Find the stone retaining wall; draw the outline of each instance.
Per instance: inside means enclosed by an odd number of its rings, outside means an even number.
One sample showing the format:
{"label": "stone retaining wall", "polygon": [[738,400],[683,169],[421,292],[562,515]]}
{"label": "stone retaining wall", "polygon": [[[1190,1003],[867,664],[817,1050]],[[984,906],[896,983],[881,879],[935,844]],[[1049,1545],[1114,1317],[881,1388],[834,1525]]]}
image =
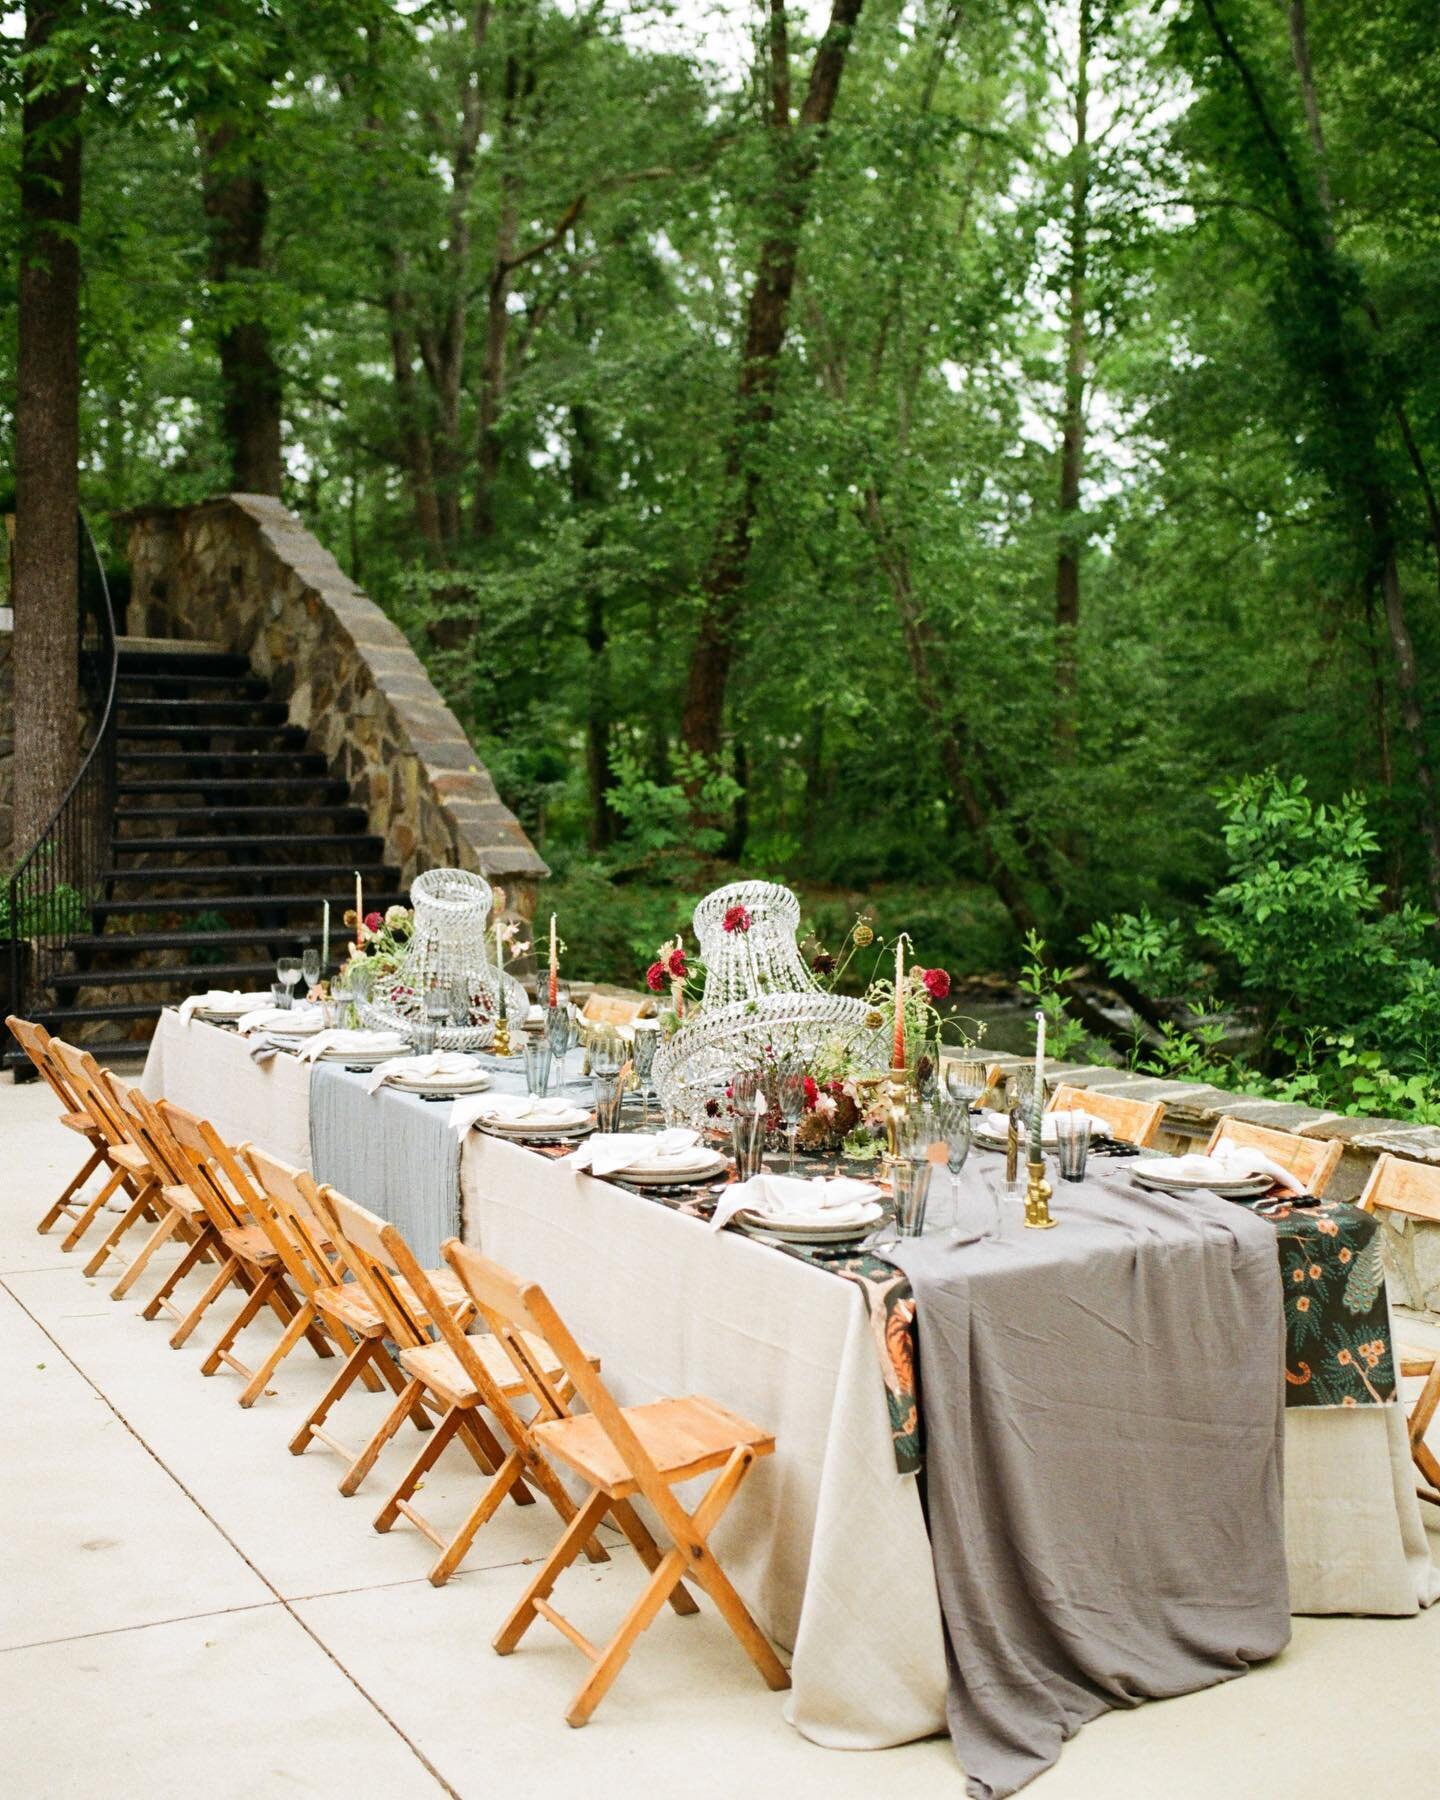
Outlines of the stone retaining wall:
{"label": "stone retaining wall", "polygon": [[511,907],[533,915],[537,883],[549,873],[398,627],[346,577],[330,554],[276,498],[236,494],[184,509],[146,509],[130,517],[132,589],[128,628],[132,634],[216,640],[244,654],[343,779],[406,882],[429,866],[465,866],[506,887]]}
{"label": "stone retaining wall", "polygon": [[[1234,1095],[1208,1085],[1141,1076],[1109,1066],[1051,1063],[1046,1071],[1056,1081],[1145,1101],[1162,1100],[1166,1107],[1158,1146],[1177,1154],[1203,1148],[1220,1118],[1230,1116],[1309,1138],[1344,1141],[1344,1153],[1327,1193],[1354,1200],[1361,1193],[1378,1156],[1386,1152],[1414,1161],[1440,1166],[1440,1128],[1391,1120],[1344,1116],[1305,1105]],[[1440,1315],[1440,1226],[1382,1215],[1388,1276],[1394,1304]],[[997,1053],[990,1061],[1009,1067],[1022,1058]]]}

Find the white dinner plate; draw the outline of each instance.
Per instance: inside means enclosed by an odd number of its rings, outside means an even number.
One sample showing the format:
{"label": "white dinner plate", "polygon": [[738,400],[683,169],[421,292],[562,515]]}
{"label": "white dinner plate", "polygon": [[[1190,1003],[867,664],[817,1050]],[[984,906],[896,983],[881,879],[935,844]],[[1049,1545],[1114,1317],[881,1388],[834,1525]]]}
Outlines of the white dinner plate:
{"label": "white dinner plate", "polygon": [[447,1074],[415,1075],[406,1071],[397,1072],[387,1077],[387,1084],[405,1092],[422,1095],[462,1095],[483,1091],[490,1086],[490,1077],[484,1070],[474,1069]]}
{"label": "white dinner plate", "polygon": [[643,1164],[638,1167],[609,1171],[610,1177],[638,1185],[674,1186],[704,1183],[727,1171],[730,1165],[728,1159],[722,1156],[712,1156],[702,1163],[674,1159],[673,1166],[660,1163]]}
{"label": "white dinner plate", "polygon": [[733,1216],[745,1231],[762,1234],[799,1244],[845,1242],[867,1235],[884,1215],[884,1207],[876,1202],[865,1203],[861,1216],[844,1223],[823,1223],[819,1221],[788,1221],[781,1217],[745,1209]]}
{"label": "white dinner plate", "polygon": [[1268,1192],[1273,1184],[1270,1178],[1262,1175],[1233,1181],[1200,1178],[1186,1175],[1167,1175],[1151,1171],[1140,1161],[1131,1166],[1131,1174],[1142,1185],[1156,1190],[1210,1192],[1226,1198],[1240,1198],[1257,1197]]}
{"label": "white dinner plate", "polygon": [[[994,1135],[979,1128],[972,1128],[972,1143],[984,1149],[1003,1151],[1008,1148],[1008,1137]],[[1112,1141],[1112,1134],[1108,1132],[1091,1131],[1090,1144]],[[1028,1125],[1020,1131],[1019,1142],[1022,1153],[1027,1151],[1031,1139]],[[1057,1139],[1051,1138],[1044,1141],[1042,1147],[1047,1154],[1054,1154],[1058,1149]]]}
{"label": "white dinner plate", "polygon": [[500,1136],[522,1138],[556,1139],[588,1135],[595,1128],[591,1116],[577,1110],[575,1115],[561,1115],[554,1119],[491,1120],[480,1117],[473,1122],[477,1128]]}

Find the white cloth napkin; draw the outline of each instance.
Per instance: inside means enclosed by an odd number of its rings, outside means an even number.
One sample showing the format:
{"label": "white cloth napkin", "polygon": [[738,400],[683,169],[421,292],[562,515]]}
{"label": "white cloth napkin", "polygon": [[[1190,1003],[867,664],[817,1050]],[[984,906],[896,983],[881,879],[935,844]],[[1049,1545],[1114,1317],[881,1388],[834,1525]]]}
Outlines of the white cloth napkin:
{"label": "white cloth napkin", "polygon": [[267,1005],[241,1016],[236,1023],[241,1035],[248,1035],[257,1030],[282,1030],[287,1035],[302,1035],[321,1030],[323,1015],[321,1008],[302,1002],[289,1010]]}
{"label": "white cloth napkin", "polygon": [[594,1134],[561,1161],[578,1170],[587,1170],[599,1177],[631,1170],[661,1170],[673,1167],[677,1174],[714,1160],[701,1146],[699,1133],[689,1128],[674,1127],[656,1133],[628,1132]]}
{"label": "white cloth napkin", "polygon": [[365,1080],[367,1091],[373,1094],[387,1081],[397,1076],[420,1079],[442,1076],[471,1076],[478,1080],[483,1079],[474,1058],[463,1053],[452,1051],[439,1051],[427,1054],[392,1058],[379,1065]]}
{"label": "white cloth napkin", "polygon": [[746,1209],[781,1223],[840,1225],[865,1221],[867,1207],[880,1197],[881,1190],[873,1184],[849,1177],[815,1177],[807,1179],[763,1172],[722,1192],[711,1222],[711,1230],[719,1230],[738,1212]]}
{"label": "white cloth napkin", "polygon": [[[1003,1140],[1008,1134],[1008,1114],[1002,1111],[986,1109],[981,1115],[985,1134]],[[1042,1114],[1042,1143],[1051,1146],[1057,1144],[1059,1111],[1050,1111]],[[1093,1115],[1084,1114],[1080,1109],[1075,1109],[1083,1117],[1088,1117],[1092,1136],[1108,1137],[1113,1134],[1109,1123]],[[1028,1117],[1022,1117],[1020,1132],[1022,1143],[1030,1137],[1030,1121]]]}
{"label": "white cloth napkin", "polygon": [[215,1011],[238,1016],[265,1004],[266,995],[250,994],[237,990],[209,990],[202,994],[189,996],[180,1003],[177,1011],[181,1022],[188,1025],[195,1011]]}
{"label": "white cloth napkin", "polygon": [[1179,1177],[1186,1180],[1235,1182],[1262,1175],[1273,1181],[1285,1193],[1298,1196],[1306,1191],[1303,1183],[1282,1165],[1256,1147],[1222,1142],[1212,1154],[1193,1153],[1171,1158],[1155,1159],[1146,1163],[1146,1172],[1162,1180],[1168,1177]]}
{"label": "white cloth napkin", "polygon": [[373,1052],[383,1052],[392,1057],[401,1057],[409,1048],[409,1039],[399,1032],[391,1032],[333,1028],[317,1031],[296,1053],[301,1061],[314,1061],[328,1050],[369,1055]]}
{"label": "white cloth napkin", "polygon": [[587,1115],[571,1101],[558,1097],[543,1098],[507,1093],[479,1094],[457,1097],[449,1115],[449,1126],[462,1135],[479,1121],[513,1124],[533,1121],[538,1127],[547,1124],[566,1125],[583,1121]]}

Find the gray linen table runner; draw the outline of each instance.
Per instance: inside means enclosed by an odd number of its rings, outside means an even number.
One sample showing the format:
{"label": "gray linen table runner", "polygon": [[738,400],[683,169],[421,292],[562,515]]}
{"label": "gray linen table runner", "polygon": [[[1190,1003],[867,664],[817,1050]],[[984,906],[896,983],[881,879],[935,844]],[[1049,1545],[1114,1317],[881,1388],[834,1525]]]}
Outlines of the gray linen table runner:
{"label": "gray linen table runner", "polygon": [[[994,1172],[968,1169],[960,1230],[907,1241],[893,1255],[916,1292],[920,1397],[926,1440],[926,1502],[949,1658],[948,1723],[975,1800],[1010,1795],[1057,1759],[1064,1741],[1105,1709],[1211,1686],[1282,1650],[1290,1636],[1282,1502],[1284,1320],[1271,1226],[1210,1195],[1183,1199],[1137,1192],[1119,1167],[1080,1184],[1057,1183],[1054,1231],[1025,1230],[1020,1206],[993,1200]],[[964,1237],[992,1226],[998,1209],[1000,1236]]]}

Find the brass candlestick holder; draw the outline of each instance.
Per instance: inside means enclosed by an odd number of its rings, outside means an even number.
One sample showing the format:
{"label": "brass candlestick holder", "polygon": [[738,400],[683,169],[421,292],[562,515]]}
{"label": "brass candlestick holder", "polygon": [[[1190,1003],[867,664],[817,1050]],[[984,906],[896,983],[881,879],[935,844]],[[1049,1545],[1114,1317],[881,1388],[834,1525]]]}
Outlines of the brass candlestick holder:
{"label": "brass candlestick holder", "polygon": [[497,1019],[494,1029],[492,1048],[492,1053],[499,1057],[506,1058],[512,1056],[512,1050],[508,1017],[503,1014]]}
{"label": "brass candlestick holder", "polygon": [[1045,1167],[1043,1157],[1037,1159],[1032,1157],[1028,1161],[1028,1179],[1024,1203],[1024,1223],[1027,1228],[1050,1229],[1058,1223],[1050,1214],[1049,1205],[1052,1189],[1045,1177]]}

